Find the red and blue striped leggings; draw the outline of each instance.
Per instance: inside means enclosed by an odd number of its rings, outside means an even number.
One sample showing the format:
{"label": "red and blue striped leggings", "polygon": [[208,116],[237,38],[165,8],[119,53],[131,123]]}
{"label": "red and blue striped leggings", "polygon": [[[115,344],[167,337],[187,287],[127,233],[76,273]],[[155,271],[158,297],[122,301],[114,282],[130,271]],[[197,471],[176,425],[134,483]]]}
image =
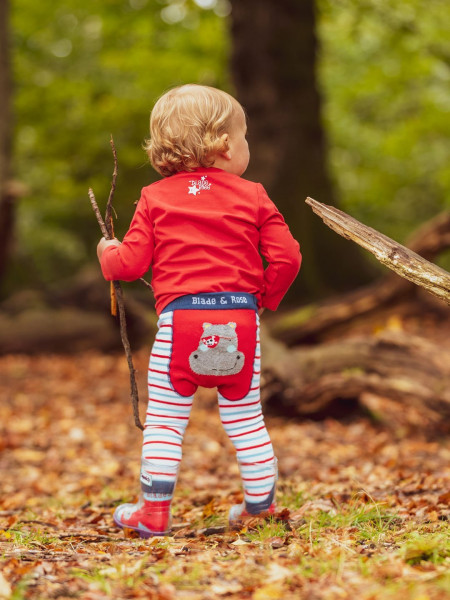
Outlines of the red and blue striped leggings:
{"label": "red and blue striped leggings", "polygon": [[224,428],[235,448],[244,486],[245,502],[263,504],[274,490],[275,473],[267,469],[267,464],[274,464],[274,452],[264,421],[260,399],[260,356],[259,321],[254,297],[248,294],[215,293],[183,297],[170,304],[159,317],[158,330],[151,353],[148,376],[149,400],[145,424],[142,456],[146,469],[145,480],[153,482],[154,491],[165,490],[167,498],[171,496],[175,482],[174,467],[181,462],[183,437],[190,415],[194,394],[198,386],[218,388],[219,413]]}

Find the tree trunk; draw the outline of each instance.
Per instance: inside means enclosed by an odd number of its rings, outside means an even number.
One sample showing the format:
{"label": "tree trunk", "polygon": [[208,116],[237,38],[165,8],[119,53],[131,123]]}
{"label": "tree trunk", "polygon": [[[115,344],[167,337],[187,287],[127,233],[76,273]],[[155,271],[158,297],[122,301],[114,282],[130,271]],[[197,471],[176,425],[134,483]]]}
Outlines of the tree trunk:
{"label": "tree trunk", "polygon": [[9,36],[8,26],[9,22],[9,0],[0,0],[0,282],[2,281],[7,265],[12,238],[14,222],[14,197],[12,192],[11,175],[12,129],[11,91],[12,89],[10,59]]}
{"label": "tree trunk", "polygon": [[326,144],[321,121],[321,103],[316,80],[316,61],[317,45],[314,0],[283,0],[277,3],[270,0],[232,0],[232,15],[231,31],[233,40],[232,71],[238,98],[245,108],[249,118],[249,141],[252,158],[246,177],[262,183],[285,217],[294,236],[299,241],[305,258],[300,277],[295,282],[290,296],[315,298],[337,291],[341,292],[370,281],[368,266],[357,249],[323,228],[311,214],[304,202],[305,197],[316,194],[330,204],[336,204],[326,166]]}

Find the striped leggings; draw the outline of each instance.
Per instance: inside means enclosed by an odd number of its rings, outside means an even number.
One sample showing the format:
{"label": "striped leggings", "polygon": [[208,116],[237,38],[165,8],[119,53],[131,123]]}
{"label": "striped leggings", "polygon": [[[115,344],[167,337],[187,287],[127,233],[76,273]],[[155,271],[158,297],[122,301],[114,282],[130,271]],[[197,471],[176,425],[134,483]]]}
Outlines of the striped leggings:
{"label": "striped leggings", "polygon": [[[218,400],[221,422],[235,449],[244,487],[245,501],[252,503],[264,502],[274,489],[275,475],[266,465],[274,463],[274,451],[264,421],[260,399],[260,359],[259,318],[256,312],[251,310],[244,311],[246,320],[253,319],[253,353],[241,356],[241,360],[250,357],[246,365],[246,375],[248,383],[243,396],[237,400],[229,399],[228,388],[221,385],[222,381],[233,381],[239,374],[225,378],[197,375],[186,367],[191,387],[182,385],[177,379],[184,378],[182,370],[176,377],[173,370],[174,342],[177,338],[177,328],[174,317],[177,311],[169,310],[161,314],[158,323],[158,332],[151,352],[148,375],[149,400],[145,423],[142,453],[146,473],[141,473],[141,480],[153,481],[154,490],[165,489],[168,499],[173,493],[177,469],[182,457],[182,441],[189,420],[196,384],[218,387]],[[191,352],[191,361],[203,359],[213,355],[211,348],[219,349],[222,342],[228,344],[224,353],[226,361],[236,353],[236,338],[227,334],[225,327],[235,327],[235,332],[243,331],[238,318],[236,323],[229,323],[220,330],[218,325],[203,323],[203,327],[208,326],[216,334],[203,333],[197,352],[191,341],[190,347],[182,333],[177,345],[185,351],[186,358]],[[231,310],[224,315],[217,314],[223,311],[202,311],[222,322],[239,313]],[[201,322],[206,316],[195,314]],[[199,311],[182,311],[193,315]],[[198,331],[192,334],[198,340]],[[196,329],[189,324],[189,330]]]}

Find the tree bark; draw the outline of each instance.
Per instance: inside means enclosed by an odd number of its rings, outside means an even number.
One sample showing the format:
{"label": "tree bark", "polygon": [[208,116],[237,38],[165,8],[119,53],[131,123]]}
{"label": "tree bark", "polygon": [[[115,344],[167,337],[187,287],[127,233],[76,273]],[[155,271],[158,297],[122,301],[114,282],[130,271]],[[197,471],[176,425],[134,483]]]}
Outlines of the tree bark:
{"label": "tree bark", "polygon": [[328,226],[340,235],[355,242],[370,252],[383,264],[402,277],[422,287],[450,305],[450,273],[426,260],[415,252],[398,243],[370,227],[366,226],[347,214],[333,207],[328,206],[308,197],[306,202],[323,220]]}
{"label": "tree bark", "polygon": [[331,204],[336,204],[326,164],[326,142],[321,119],[321,101],[316,79],[316,57],[318,45],[316,31],[315,0],[283,0],[277,3],[270,0],[232,0],[231,29],[233,42],[231,67],[238,98],[245,108],[249,119],[249,142],[252,158],[246,177],[263,183],[269,194],[285,217],[306,258],[300,275],[291,289],[290,298],[302,296],[312,298],[327,295],[333,291],[344,291],[369,281],[373,274],[359,252],[343,241],[322,228],[304,204],[304,197],[316,194]]}
{"label": "tree bark", "polygon": [[2,281],[8,261],[14,228],[14,198],[11,179],[12,129],[12,113],[11,102],[12,84],[10,58],[9,31],[9,0],[0,0],[0,282]]}

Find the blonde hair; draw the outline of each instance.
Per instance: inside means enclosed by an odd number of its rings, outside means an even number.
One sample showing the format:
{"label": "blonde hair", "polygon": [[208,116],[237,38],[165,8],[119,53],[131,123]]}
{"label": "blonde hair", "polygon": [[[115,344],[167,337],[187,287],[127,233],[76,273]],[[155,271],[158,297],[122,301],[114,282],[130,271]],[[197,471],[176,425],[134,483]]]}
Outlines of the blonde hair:
{"label": "blonde hair", "polygon": [[153,166],[162,176],[169,176],[183,170],[190,171],[198,167],[210,167],[214,163],[215,154],[228,151],[228,144],[220,137],[230,131],[231,121],[241,106],[234,98],[225,92],[208,86],[189,84],[171,89],[157,100],[150,117],[150,139],[143,145]]}

